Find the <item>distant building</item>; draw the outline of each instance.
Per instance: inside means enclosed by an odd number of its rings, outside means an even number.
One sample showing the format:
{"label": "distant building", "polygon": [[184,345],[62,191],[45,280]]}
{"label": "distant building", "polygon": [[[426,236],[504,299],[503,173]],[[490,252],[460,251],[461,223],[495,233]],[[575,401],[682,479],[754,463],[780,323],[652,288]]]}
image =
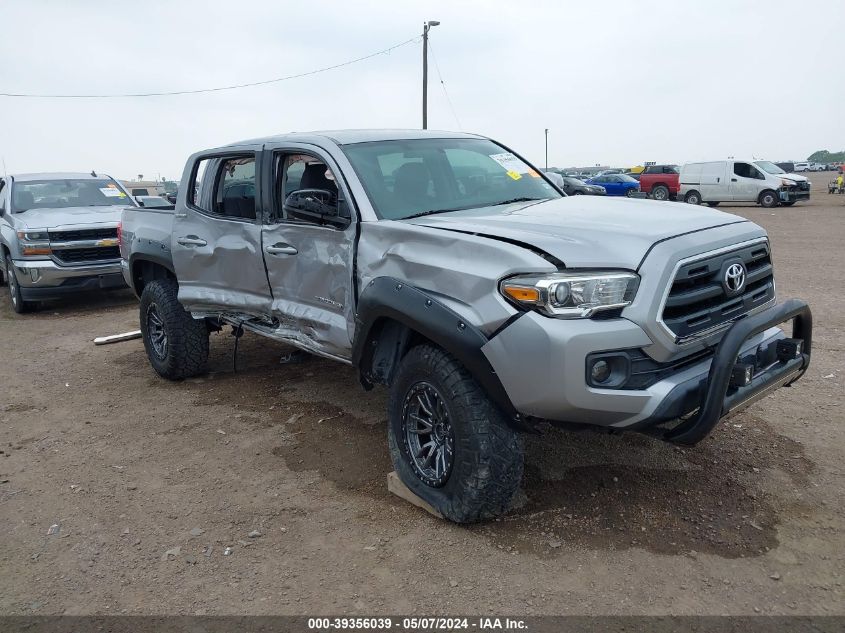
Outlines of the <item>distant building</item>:
{"label": "distant building", "polygon": [[164,183],[153,181],[145,181],[141,180],[133,181],[122,181],[122,184],[127,191],[133,196],[150,196],[163,195],[165,191]]}

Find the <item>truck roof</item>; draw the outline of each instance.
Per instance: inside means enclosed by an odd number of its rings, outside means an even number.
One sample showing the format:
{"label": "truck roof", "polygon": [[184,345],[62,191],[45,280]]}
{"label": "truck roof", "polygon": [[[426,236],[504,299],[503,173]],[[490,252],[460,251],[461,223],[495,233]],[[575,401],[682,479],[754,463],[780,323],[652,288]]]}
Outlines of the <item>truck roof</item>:
{"label": "truck roof", "polygon": [[112,178],[108,174],[100,173],[94,176],[90,173],[74,172],[40,172],[38,173],[32,173],[10,174],[9,176],[15,180],[21,182],[42,180],[85,179],[95,179]]}
{"label": "truck roof", "polygon": [[252,139],[231,143],[227,147],[242,145],[272,142],[292,141],[301,142],[311,142],[319,140],[328,140],[340,145],[389,140],[406,140],[432,138],[484,138],[476,134],[433,130],[407,129],[351,129],[347,130],[336,130],[305,132],[295,132]]}

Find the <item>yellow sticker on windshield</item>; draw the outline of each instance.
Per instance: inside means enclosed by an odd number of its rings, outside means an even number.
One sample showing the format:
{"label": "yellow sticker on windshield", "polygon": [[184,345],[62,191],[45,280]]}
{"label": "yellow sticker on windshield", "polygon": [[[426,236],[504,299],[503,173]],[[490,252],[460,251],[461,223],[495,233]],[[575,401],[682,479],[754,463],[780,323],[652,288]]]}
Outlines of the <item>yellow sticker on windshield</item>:
{"label": "yellow sticker on windshield", "polygon": [[518,180],[522,178],[521,174],[515,171],[511,170],[506,172],[508,176],[512,178],[514,180]]}

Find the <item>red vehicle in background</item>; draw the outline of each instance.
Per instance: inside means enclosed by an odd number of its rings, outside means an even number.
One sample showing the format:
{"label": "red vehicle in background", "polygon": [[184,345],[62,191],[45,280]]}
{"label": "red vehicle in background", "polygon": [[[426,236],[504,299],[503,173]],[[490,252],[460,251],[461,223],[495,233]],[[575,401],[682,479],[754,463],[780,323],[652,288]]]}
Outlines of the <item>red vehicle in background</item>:
{"label": "red vehicle in background", "polygon": [[649,165],[642,173],[639,178],[640,184],[640,191],[647,193],[653,200],[675,200],[679,190],[679,167],[676,165]]}

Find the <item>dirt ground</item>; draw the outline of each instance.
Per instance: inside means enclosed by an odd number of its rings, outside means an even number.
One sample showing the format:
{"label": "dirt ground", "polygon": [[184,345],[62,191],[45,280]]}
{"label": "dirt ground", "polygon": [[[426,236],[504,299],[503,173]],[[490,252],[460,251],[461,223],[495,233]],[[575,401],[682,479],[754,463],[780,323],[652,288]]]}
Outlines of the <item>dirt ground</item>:
{"label": "dirt ground", "polygon": [[0,310],[0,614],[523,614],[845,614],[845,463],[845,282],[845,197],[825,193],[830,174],[818,174],[811,203],[769,210],[747,205],[729,209],[762,224],[772,235],[779,297],[802,297],[811,303],[815,318],[813,361],[808,373],[793,389],[783,389],[726,422],[700,446],[686,450],[640,436],[553,431],[529,440],[521,506],[499,521],[467,528],[437,520],[386,492],[385,477],[389,471],[384,390],[362,392],[351,369],[318,359],[295,365],[279,364],[287,348],[247,334],[242,340],[237,373],[232,372],[233,336],[213,335],[209,375],[176,384],[158,378],[148,364],[140,341],[95,348],[93,337],[137,328],[135,297],[126,292],[47,305],[37,314],[16,316],[3,289]]}

